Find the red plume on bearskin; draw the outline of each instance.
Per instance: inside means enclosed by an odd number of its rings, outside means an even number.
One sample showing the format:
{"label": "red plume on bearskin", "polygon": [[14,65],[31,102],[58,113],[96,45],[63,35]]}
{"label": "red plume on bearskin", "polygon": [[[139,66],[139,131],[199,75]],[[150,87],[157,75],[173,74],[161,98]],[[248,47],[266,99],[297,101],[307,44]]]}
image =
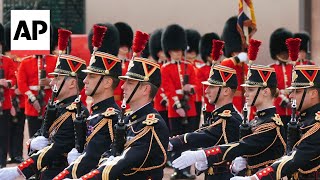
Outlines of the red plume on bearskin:
{"label": "red plume on bearskin", "polygon": [[149,35],[150,34],[146,33],[140,31],[136,31],[133,42],[132,49],[134,53],[139,53],[144,50],[145,47],[147,42],[149,39]]}
{"label": "red plume on bearskin", "polygon": [[249,42],[248,53],[248,59],[252,61],[255,61],[256,60],[259,49],[260,46],[262,42],[258,40],[252,39],[251,38]]}
{"label": "red plume on bearskin", "polygon": [[301,39],[299,38],[289,38],[286,40],[286,44],[289,52],[289,55],[292,61],[296,61],[298,59],[298,55],[300,50]]}
{"label": "red plume on bearskin", "polygon": [[223,53],[223,50],[222,50],[224,46],[224,41],[213,39],[212,42],[212,47],[211,56],[213,61],[217,61]]}
{"label": "red plume on bearskin", "polygon": [[107,27],[103,26],[100,26],[95,24],[93,27],[93,31],[92,42],[93,47],[97,49],[96,50],[100,47],[101,47],[104,36],[107,30]]}
{"label": "red plume on bearskin", "polygon": [[72,33],[71,31],[64,29],[58,29],[58,48],[60,52],[61,50],[61,52],[65,50],[66,50],[66,47],[67,49],[69,39]]}

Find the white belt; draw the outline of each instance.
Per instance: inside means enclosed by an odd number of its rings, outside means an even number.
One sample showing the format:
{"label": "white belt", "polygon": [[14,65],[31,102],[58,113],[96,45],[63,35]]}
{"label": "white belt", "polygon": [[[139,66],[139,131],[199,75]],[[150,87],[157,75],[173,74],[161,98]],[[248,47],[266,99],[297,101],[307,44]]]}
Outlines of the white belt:
{"label": "white belt", "polygon": [[[29,86],[29,89],[35,91],[37,91],[41,88],[38,86]],[[45,86],[44,89],[50,89],[50,86]]]}

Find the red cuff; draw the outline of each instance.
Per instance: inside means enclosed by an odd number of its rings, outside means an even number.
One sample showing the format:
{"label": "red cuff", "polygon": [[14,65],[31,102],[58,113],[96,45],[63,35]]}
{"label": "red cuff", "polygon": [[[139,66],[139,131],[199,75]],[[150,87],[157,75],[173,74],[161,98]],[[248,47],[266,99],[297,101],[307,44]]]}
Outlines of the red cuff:
{"label": "red cuff", "polygon": [[273,172],[274,172],[273,168],[269,166],[270,167],[267,167],[263,169],[256,173],[256,175],[257,175],[259,179],[261,179],[266,176]]}
{"label": "red cuff", "polygon": [[221,152],[221,151],[220,147],[213,147],[213,148],[205,150],[205,153],[207,157],[212,156],[218,154],[222,153]]}

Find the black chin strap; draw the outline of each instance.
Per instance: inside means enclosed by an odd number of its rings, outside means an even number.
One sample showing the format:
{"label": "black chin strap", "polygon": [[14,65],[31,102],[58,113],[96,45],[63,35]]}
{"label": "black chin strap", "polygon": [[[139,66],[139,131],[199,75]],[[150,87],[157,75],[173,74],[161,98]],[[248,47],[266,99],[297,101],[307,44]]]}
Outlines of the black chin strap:
{"label": "black chin strap", "polygon": [[306,94],[307,90],[305,87],[304,90],[301,100],[301,101],[297,110],[298,111],[300,111],[302,107]]}
{"label": "black chin strap", "polygon": [[127,100],[126,101],[127,105],[129,103],[137,90],[140,85],[140,81],[138,81],[138,82],[134,89]]}
{"label": "black chin strap", "polygon": [[222,88],[220,86],[219,89],[217,93],[217,95],[213,103],[214,104],[216,104],[217,100],[218,101],[221,91]]}
{"label": "black chin strap", "polygon": [[90,95],[92,97],[96,92],[96,91],[100,85],[104,77],[105,76],[101,75],[100,78],[93,91]]}
{"label": "black chin strap", "polygon": [[251,105],[251,106],[255,106],[254,105],[260,92],[261,88],[262,87],[258,87],[258,89]]}
{"label": "black chin strap", "polygon": [[63,85],[64,85],[66,80],[68,77],[69,76],[64,76],[64,78],[57,92],[56,91],[55,97],[58,97],[59,94],[62,89]]}

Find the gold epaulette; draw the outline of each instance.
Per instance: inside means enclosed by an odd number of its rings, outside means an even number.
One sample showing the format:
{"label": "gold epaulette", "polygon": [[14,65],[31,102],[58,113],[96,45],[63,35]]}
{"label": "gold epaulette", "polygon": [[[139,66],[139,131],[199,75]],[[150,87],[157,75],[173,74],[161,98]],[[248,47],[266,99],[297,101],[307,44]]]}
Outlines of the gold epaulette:
{"label": "gold epaulette", "polygon": [[317,111],[319,112],[315,113],[316,117],[315,115],[315,120],[319,122],[320,122],[320,111]]}
{"label": "gold epaulette", "polygon": [[76,103],[71,103],[70,105],[65,108],[69,111],[75,111],[73,110],[77,109]]}
{"label": "gold epaulette", "polygon": [[218,114],[219,116],[224,117],[231,117],[232,115],[231,114],[231,110],[224,110],[223,112]]}
{"label": "gold epaulette", "polygon": [[146,118],[147,119],[143,121],[142,124],[144,124],[148,126],[150,126],[157,123],[159,120],[160,119],[156,118],[156,114],[151,113],[153,114],[148,114]]}
{"label": "gold epaulette", "polygon": [[105,112],[101,114],[105,117],[108,117],[113,115],[118,114],[118,113],[115,108],[109,107],[111,108],[107,108]]}

